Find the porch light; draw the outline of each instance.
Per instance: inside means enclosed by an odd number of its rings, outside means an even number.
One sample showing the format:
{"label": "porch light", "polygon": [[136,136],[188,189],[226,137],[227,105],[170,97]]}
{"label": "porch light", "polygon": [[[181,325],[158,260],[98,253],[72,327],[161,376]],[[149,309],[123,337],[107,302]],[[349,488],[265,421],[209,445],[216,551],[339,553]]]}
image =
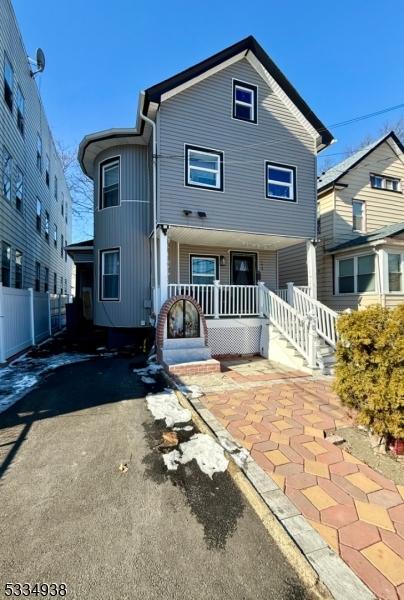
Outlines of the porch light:
{"label": "porch light", "polygon": [[186,209],[184,209],[183,212],[185,216],[189,216],[192,215],[192,210]]}
{"label": "porch light", "polygon": [[202,211],[198,211],[198,213],[197,213],[200,218],[204,218],[208,216],[207,215],[206,212]]}
{"label": "porch light", "polygon": [[221,255],[220,258],[220,266],[226,266],[226,261],[225,256]]}
{"label": "porch light", "polygon": [[160,226],[162,231],[164,235],[168,235],[167,234],[169,228],[169,225],[165,224],[163,224]]}

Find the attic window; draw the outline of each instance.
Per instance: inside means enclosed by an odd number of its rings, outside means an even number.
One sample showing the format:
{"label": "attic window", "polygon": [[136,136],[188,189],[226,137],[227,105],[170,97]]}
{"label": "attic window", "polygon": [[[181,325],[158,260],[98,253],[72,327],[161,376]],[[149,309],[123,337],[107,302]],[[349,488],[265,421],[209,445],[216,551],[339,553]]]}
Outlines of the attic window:
{"label": "attic window", "polygon": [[236,80],[233,80],[233,118],[236,119],[254,123],[257,123],[257,87],[253,85]]}
{"label": "attic window", "polygon": [[370,174],[370,179],[371,187],[376,189],[380,189],[397,192],[401,192],[401,181],[397,178],[387,177],[380,175],[374,174]]}

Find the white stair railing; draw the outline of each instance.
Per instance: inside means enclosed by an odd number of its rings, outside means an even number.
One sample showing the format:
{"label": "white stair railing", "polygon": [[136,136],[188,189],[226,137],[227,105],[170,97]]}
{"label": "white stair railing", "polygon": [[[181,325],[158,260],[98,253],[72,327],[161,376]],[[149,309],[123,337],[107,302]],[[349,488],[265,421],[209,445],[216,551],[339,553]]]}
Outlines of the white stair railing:
{"label": "white stair railing", "polygon": [[309,367],[316,368],[316,342],[315,317],[312,315],[301,316],[292,306],[286,302],[277,294],[264,287],[263,290],[263,313],[269,320],[307,361]]}
{"label": "white stair railing", "polygon": [[317,300],[311,297],[300,288],[293,286],[293,306],[298,313],[303,316],[314,314],[316,318],[316,330],[319,336],[323,338],[331,347],[336,348],[337,338],[336,321],[338,317],[337,313]]}

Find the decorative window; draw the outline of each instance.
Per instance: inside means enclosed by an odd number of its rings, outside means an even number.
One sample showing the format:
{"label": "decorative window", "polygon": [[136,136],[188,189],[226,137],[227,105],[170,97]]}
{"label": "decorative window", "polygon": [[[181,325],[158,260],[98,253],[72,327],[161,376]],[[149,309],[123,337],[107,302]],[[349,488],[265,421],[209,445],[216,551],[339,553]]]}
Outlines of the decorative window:
{"label": "decorative window", "polygon": [[4,55],[4,99],[10,111],[14,110],[13,109],[13,94],[14,72],[12,66],[6,55]]}
{"label": "decorative window", "polygon": [[38,233],[40,234],[41,232],[41,228],[42,208],[42,203],[41,201],[37,196],[36,201],[36,228]]}
{"label": "decorative window", "polygon": [[39,134],[37,134],[37,138],[36,155],[36,164],[39,171],[42,172],[42,140]]}
{"label": "decorative window", "polygon": [[404,262],[404,255],[397,253],[388,253],[388,278],[389,292],[402,292],[404,288],[403,284]]}
{"label": "decorative window", "polygon": [[382,175],[370,174],[371,187],[376,189],[380,189],[397,192],[401,192],[401,183],[400,179],[391,177],[387,177]]}
{"label": "decorative window", "polygon": [[296,167],[266,162],[266,197],[268,198],[292,202],[296,202]]}
{"label": "decorative window", "polygon": [[100,260],[101,258],[101,270],[100,293],[101,300],[120,300],[120,249],[101,250]]}
{"label": "decorative window", "polygon": [[41,266],[39,262],[36,262],[35,265],[35,291],[39,292],[40,290],[40,286],[41,270]]}
{"label": "decorative window", "polygon": [[45,222],[44,227],[45,235],[45,239],[49,244],[49,238],[50,224],[50,220],[48,211],[45,211]]}
{"label": "decorative window", "polygon": [[337,260],[337,293],[342,294],[355,294],[375,291],[375,254],[359,256],[344,259]]}
{"label": "decorative window", "polygon": [[2,240],[1,249],[1,256],[2,278],[2,285],[10,288],[11,262],[11,248],[9,244],[3,241]]}
{"label": "decorative window", "polygon": [[21,251],[17,250],[15,252],[15,287],[19,289],[23,288],[22,287],[23,281],[23,255]]}
{"label": "decorative window", "polygon": [[365,221],[365,202],[356,200],[353,200],[352,205],[353,232],[354,231],[362,233],[366,232]]}
{"label": "decorative window", "polygon": [[218,278],[218,257],[212,256],[191,256],[191,283],[196,284],[213,284]]}
{"label": "decorative window", "polygon": [[48,155],[46,155],[45,164],[45,178],[46,184],[49,188],[50,184],[50,159]]}
{"label": "decorative window", "polygon": [[44,282],[44,291],[47,292],[49,291],[49,268],[47,267],[45,267]]}
{"label": "decorative window", "polygon": [[56,248],[57,246],[58,230],[57,226],[58,225],[54,224],[54,233],[53,231],[54,247]]}
{"label": "decorative window", "polygon": [[11,201],[11,191],[12,169],[12,157],[4,146],[3,151],[3,184],[2,189],[4,198],[9,201]]}
{"label": "decorative window", "polygon": [[257,123],[257,87],[253,85],[239,81],[233,79],[233,118],[253,123]]}
{"label": "decorative window", "polygon": [[180,338],[192,338],[200,336],[200,319],[198,311],[194,304],[188,300],[182,299],[174,303],[169,310],[167,317],[167,337],[171,339]]}
{"label": "decorative window", "polygon": [[24,129],[25,125],[24,121],[25,109],[25,100],[21,90],[20,86],[17,86],[16,100],[17,116],[17,126],[21,134],[24,135]]}
{"label": "decorative window", "polygon": [[58,201],[58,180],[56,174],[54,177],[54,195],[55,201]]}
{"label": "decorative window", "polygon": [[103,162],[100,166],[100,209],[102,209],[117,206],[120,204],[120,158],[114,158]]}
{"label": "decorative window", "polygon": [[16,208],[20,211],[22,210],[23,196],[24,179],[22,171],[17,167],[16,166],[15,183],[15,194]]}
{"label": "decorative window", "polygon": [[221,152],[193,146],[185,145],[185,182],[187,186],[223,191],[223,153]]}

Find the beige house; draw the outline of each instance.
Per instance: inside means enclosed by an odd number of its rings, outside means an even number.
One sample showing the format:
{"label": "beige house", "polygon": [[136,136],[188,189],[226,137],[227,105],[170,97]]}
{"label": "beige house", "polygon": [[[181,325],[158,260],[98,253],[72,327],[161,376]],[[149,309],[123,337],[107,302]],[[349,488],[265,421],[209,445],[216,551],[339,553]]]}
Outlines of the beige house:
{"label": "beige house", "polygon": [[[392,307],[404,301],[404,147],[393,131],[356,153],[321,175],[318,181],[318,230],[317,257],[317,298],[336,311],[361,308],[374,304]],[[300,245],[280,251],[278,259],[279,285],[284,288],[287,282],[292,281],[297,285],[307,285],[307,271],[304,249]]]}

